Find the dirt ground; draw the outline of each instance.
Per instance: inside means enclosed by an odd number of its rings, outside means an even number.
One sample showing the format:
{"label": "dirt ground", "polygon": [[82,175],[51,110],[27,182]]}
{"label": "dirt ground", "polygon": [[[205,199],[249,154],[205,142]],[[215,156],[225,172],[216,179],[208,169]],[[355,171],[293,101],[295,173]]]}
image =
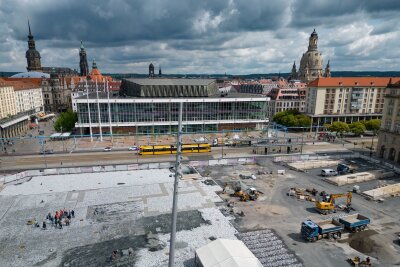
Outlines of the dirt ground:
{"label": "dirt ground", "polygon": [[[383,203],[369,201],[356,193],[353,197],[354,213],[360,213],[369,217],[372,222],[367,231],[348,235],[349,239],[344,238],[340,243],[328,240],[321,240],[315,243],[309,243],[303,240],[300,234],[301,222],[308,218],[316,221],[330,218],[316,212],[314,208],[315,203],[286,196],[290,187],[309,188],[315,188],[319,191],[324,191],[333,193],[344,192],[350,187],[337,187],[307,173],[286,169],[283,165],[274,163],[267,159],[260,161],[258,165],[224,166],[201,168],[200,172],[213,178],[222,187],[239,181],[250,187],[254,187],[262,193],[257,201],[242,202],[237,198],[221,192],[220,197],[224,199],[228,214],[235,217],[232,224],[241,232],[269,229],[273,229],[282,239],[290,250],[294,251],[299,258],[304,262],[304,266],[321,266],[318,260],[324,260],[324,266],[347,266],[346,259],[354,256],[369,257],[373,260],[374,266],[397,266],[400,262],[400,247],[394,244],[395,237],[394,232],[400,231],[398,220],[400,213],[397,207],[400,202],[400,198],[393,198]],[[257,180],[240,178],[240,174],[247,176],[252,174],[256,175]],[[286,175],[276,174],[279,169],[285,169]],[[347,213],[337,213],[330,217],[347,215]]]}

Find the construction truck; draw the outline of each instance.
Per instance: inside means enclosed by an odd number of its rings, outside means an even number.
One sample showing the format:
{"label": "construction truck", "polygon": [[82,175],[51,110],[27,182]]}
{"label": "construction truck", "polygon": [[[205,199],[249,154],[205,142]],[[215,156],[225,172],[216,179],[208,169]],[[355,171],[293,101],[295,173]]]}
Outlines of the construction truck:
{"label": "construction truck", "polygon": [[365,216],[358,214],[354,214],[342,218],[336,219],[335,218],[319,222],[315,222],[311,220],[307,220],[301,223],[301,234],[303,238],[311,242],[314,242],[323,238],[336,239],[340,239],[342,234],[346,230],[351,231],[351,232],[364,230],[366,226],[370,223],[370,219]]}
{"label": "construction truck", "polygon": [[354,173],[356,170],[357,169],[355,165],[354,164],[350,164],[340,163],[337,166],[337,173],[339,174]]}
{"label": "construction truck", "polygon": [[344,225],[345,229],[346,229],[352,232],[357,232],[365,230],[365,229],[370,222],[370,219],[367,217],[363,215],[359,214],[355,214],[341,218],[339,218],[339,222]]}
{"label": "construction truck", "polygon": [[311,242],[314,242],[323,238],[336,239],[340,239],[343,231],[345,227],[335,219],[331,219],[316,223],[311,220],[307,220],[302,222],[301,229],[301,234],[303,238]]}
{"label": "construction truck", "polygon": [[345,211],[350,212],[351,207],[352,193],[353,192],[346,192],[348,193],[338,194],[324,195],[321,201],[318,199],[315,203],[315,207],[318,212],[325,215],[337,211],[337,207],[335,205],[335,199],[345,197],[347,197],[346,205],[344,209]]}

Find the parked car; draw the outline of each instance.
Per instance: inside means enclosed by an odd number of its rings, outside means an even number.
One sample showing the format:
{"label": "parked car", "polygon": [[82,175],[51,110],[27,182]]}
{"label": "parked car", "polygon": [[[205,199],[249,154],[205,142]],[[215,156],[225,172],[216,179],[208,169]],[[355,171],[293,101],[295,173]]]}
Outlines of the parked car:
{"label": "parked car", "polygon": [[139,150],[139,147],[137,146],[132,146],[127,149],[130,151],[135,151]]}
{"label": "parked car", "polygon": [[328,176],[336,176],[338,174],[336,170],[330,169],[324,169],[321,171],[321,175],[325,177]]}
{"label": "parked car", "polygon": [[113,149],[110,147],[106,147],[102,150],[105,151],[111,151]]}
{"label": "parked car", "polygon": [[40,154],[54,154],[54,151],[51,149],[44,149],[46,150],[42,150],[41,149]]}

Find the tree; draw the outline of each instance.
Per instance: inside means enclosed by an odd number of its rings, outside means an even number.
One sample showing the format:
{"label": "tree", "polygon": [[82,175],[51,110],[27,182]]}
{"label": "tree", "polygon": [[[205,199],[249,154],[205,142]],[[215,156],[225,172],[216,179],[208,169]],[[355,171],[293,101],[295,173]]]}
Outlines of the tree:
{"label": "tree", "polygon": [[357,136],[361,135],[362,134],[366,131],[366,129],[365,125],[361,122],[355,122],[349,125],[350,131],[356,135]]}
{"label": "tree", "polygon": [[328,130],[332,132],[336,132],[341,135],[345,132],[349,132],[349,128],[348,124],[344,122],[336,121],[337,122],[333,122],[331,125],[327,125]]}
{"label": "tree", "polygon": [[60,115],[57,119],[54,125],[54,129],[57,131],[69,132],[70,131],[75,127],[75,123],[78,121],[77,116],[78,115],[71,110],[67,110],[67,111],[60,114]]}
{"label": "tree", "polygon": [[311,121],[310,117],[307,116],[302,114],[298,114],[300,115],[296,115],[297,125],[299,127],[310,127],[311,123]]}
{"label": "tree", "polygon": [[309,127],[311,124],[311,119],[307,116],[303,114],[302,114],[297,110],[286,110],[288,111],[284,111],[276,113],[273,117],[273,121],[279,124],[289,127]]}
{"label": "tree", "polygon": [[381,120],[377,119],[372,119],[374,120],[369,120],[365,122],[365,126],[367,130],[372,131],[373,131],[375,135],[376,134],[380,128],[381,124]]}

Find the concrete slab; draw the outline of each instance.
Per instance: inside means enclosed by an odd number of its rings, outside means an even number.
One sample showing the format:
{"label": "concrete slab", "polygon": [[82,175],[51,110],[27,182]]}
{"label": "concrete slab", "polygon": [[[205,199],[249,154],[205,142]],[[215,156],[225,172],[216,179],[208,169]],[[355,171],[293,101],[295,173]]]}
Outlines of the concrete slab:
{"label": "concrete slab", "polygon": [[394,173],[389,171],[379,170],[372,170],[372,171],[349,174],[338,176],[326,178],[324,180],[338,186],[349,184],[359,183],[368,181],[382,178],[386,178],[394,176]]}
{"label": "concrete slab", "polygon": [[394,184],[381,187],[376,189],[365,191],[362,194],[368,197],[376,200],[377,199],[384,197],[395,196],[399,196],[400,194],[400,183],[396,183],[398,184]]}

